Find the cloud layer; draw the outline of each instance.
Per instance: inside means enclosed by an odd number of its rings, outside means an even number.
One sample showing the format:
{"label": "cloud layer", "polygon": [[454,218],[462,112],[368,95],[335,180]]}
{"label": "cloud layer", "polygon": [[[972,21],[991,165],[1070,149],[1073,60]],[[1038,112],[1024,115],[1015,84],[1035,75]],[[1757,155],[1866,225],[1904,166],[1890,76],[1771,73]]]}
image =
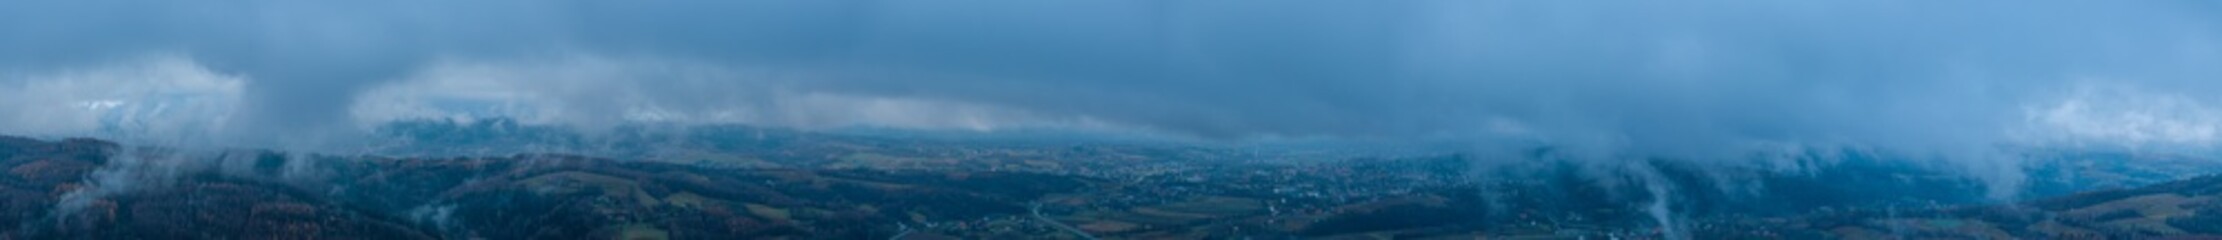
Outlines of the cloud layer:
{"label": "cloud layer", "polygon": [[[1416,1],[966,1],[547,2],[539,1],[322,3],[244,1],[210,4],[151,1],[25,1],[0,4],[0,90],[11,93],[1,105],[12,133],[61,135],[101,130],[100,119],[142,119],[150,102],[194,113],[147,135],[326,135],[394,119],[512,117],[538,123],[598,126],[624,122],[737,123],[811,128],[861,126],[932,129],[1084,128],[1158,132],[1220,140],[1314,137],[1352,139],[1540,142],[1646,155],[1703,157],[1788,145],[1838,145],[1942,153],[2010,144],[2212,145],[2217,133],[2211,91],[2222,90],[2222,17],[2216,4],[2195,1],[1970,3],[1916,1],[1790,2],[1715,0],[1687,2]],[[179,101],[171,95],[207,96]]]}
{"label": "cloud layer", "polygon": [[522,61],[440,61],[407,78],[365,90],[357,96],[351,114],[363,130],[386,122],[428,119],[463,121],[492,118],[511,118],[526,124],[556,125],[594,128],[633,123],[702,124],[739,124],[817,129],[851,127],[872,127],[990,131],[1008,128],[1029,128],[1102,127],[1086,118],[1053,118],[995,106],[924,98],[858,95],[816,91],[795,86],[812,77],[781,75],[766,70],[668,61],[656,59],[614,59],[598,57],[574,56]]}

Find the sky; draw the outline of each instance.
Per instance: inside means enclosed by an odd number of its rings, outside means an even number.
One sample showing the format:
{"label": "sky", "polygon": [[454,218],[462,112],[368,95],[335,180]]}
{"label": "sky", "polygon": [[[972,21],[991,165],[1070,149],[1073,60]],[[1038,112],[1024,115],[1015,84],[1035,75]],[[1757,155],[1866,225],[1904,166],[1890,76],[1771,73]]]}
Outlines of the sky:
{"label": "sky", "polygon": [[264,146],[333,141],[397,120],[513,118],[521,122],[592,129],[631,123],[756,125],[813,129],[860,127],[936,130],[1074,129],[1119,134],[1149,134],[1218,141],[1325,139],[1542,143],[1594,150],[1604,155],[1708,156],[1811,146],[1872,148],[1951,156],[2004,145],[2200,148],[2213,146],[2222,132],[2222,113],[2215,109],[2222,79],[2222,4],[2205,1],[2028,1],[2020,2],[1900,1],[1612,0],[1598,1],[1095,1],[962,0],[958,1],[378,1],[374,2],[33,0],[0,2],[0,135],[93,136],[178,143],[219,142]]}

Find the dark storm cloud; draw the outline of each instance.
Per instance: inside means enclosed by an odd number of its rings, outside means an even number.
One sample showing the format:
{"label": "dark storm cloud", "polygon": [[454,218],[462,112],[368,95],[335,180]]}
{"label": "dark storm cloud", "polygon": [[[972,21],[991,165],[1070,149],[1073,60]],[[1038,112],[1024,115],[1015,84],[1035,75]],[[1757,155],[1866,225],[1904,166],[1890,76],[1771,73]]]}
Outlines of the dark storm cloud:
{"label": "dark storm cloud", "polygon": [[[2157,139],[2209,124],[2205,117],[2161,118],[2151,127],[2103,127],[2127,119],[2070,117],[2033,119],[2031,112],[2056,108],[2095,88],[2133,97],[2160,96],[2202,109],[2222,65],[2215,4],[2199,2],[2030,2],[2010,4],[1910,1],[1814,2],[1721,1],[776,1],[695,2],[691,1],[537,1],[314,3],[291,1],[168,2],[164,1],[17,1],[0,8],[0,68],[28,75],[156,53],[181,55],[217,73],[246,79],[240,131],[294,131],[346,125],[366,90],[427,77],[447,61],[485,61],[507,66],[578,55],[657,59],[752,71],[740,80],[710,77],[664,84],[657,73],[610,76],[591,86],[676,111],[707,111],[771,100],[732,100],[719,94],[771,94],[761,89],[954,103],[986,113],[951,121],[975,125],[1036,119],[1076,119],[1211,138],[1314,137],[1389,139],[1506,139],[1603,145],[1616,149],[1661,152],[1703,151],[1752,142],[1814,143],[1921,148],[1980,147],[2038,134],[2058,126],[2021,126],[2036,123],[2087,126],[2068,135]],[[758,117],[817,122],[891,115],[871,112],[823,114],[804,104],[788,108],[756,106],[756,115],[807,115],[816,117]],[[541,107],[621,116],[627,107],[575,100]],[[2145,106],[2106,106],[2087,112],[2145,114]],[[594,98],[593,94],[550,94],[570,98]],[[978,121],[972,117],[1023,120]]]}

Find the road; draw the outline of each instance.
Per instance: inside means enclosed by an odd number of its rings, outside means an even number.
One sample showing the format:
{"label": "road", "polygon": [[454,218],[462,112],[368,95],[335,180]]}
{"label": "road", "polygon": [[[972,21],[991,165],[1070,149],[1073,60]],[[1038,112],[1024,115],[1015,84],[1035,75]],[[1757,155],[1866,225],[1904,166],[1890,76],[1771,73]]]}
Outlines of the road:
{"label": "road", "polygon": [[1031,207],[1032,217],[1039,221],[1045,222],[1055,227],[1073,234],[1083,239],[1092,240],[1096,240],[1099,239],[1086,232],[1060,222],[1051,219],[1041,214],[1040,208],[1042,204],[1039,202],[1032,202]]}

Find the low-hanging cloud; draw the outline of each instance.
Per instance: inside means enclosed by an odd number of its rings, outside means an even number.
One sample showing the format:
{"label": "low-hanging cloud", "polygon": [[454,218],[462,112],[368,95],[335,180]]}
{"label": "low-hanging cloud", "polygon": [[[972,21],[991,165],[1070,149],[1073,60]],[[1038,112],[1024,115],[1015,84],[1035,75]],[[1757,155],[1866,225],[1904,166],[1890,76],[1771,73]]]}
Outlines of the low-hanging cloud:
{"label": "low-hanging cloud", "polygon": [[426,119],[462,121],[496,118],[512,119],[528,124],[600,128],[636,123],[697,125],[738,124],[816,129],[852,127],[877,127],[987,131],[1015,128],[1103,128],[1105,124],[1086,118],[1054,118],[997,106],[914,97],[853,95],[835,92],[817,92],[796,87],[796,81],[807,81],[811,76],[783,75],[763,70],[654,59],[631,59],[589,56],[523,60],[442,60],[406,78],[370,88],[356,96],[351,114],[362,129],[373,129],[384,123]]}
{"label": "low-hanging cloud", "polygon": [[2037,104],[2026,110],[2030,129],[2017,133],[2025,143],[2035,145],[2062,145],[2084,147],[2125,148],[2195,149],[2213,146],[2222,138],[2222,113],[2205,103],[2210,101],[2179,95],[2150,93],[2144,90],[2102,86],[2084,86],[2051,104]]}
{"label": "low-hanging cloud", "polygon": [[179,137],[218,134],[226,130],[231,119],[242,107],[242,96],[246,82],[242,77],[212,72],[189,60],[173,56],[150,56],[120,63],[50,71],[21,76],[0,83],[0,104],[0,130],[12,134],[55,136],[95,135],[141,141],[184,142]]}

